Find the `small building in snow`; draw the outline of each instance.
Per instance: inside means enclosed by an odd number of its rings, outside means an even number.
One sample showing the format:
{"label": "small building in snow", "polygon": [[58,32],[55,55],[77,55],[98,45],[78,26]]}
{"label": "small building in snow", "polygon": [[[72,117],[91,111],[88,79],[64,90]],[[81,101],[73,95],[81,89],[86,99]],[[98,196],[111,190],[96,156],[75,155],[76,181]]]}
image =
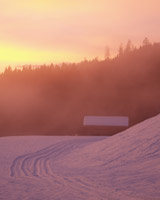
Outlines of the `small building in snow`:
{"label": "small building in snow", "polygon": [[126,127],[127,126],[128,128],[129,124],[129,120],[128,117],[120,116],[85,116],[84,118],[83,125],[86,126],[122,126]]}
{"label": "small building in snow", "polygon": [[116,133],[120,132],[126,129],[129,125],[129,118],[125,116],[85,116],[83,120],[83,130],[86,136],[87,135],[112,135]]}

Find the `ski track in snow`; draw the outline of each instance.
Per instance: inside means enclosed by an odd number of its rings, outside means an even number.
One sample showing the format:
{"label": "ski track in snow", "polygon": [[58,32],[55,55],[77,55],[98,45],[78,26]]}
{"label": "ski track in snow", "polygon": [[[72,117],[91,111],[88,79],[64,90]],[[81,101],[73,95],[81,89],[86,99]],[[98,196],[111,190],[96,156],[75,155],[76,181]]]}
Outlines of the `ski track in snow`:
{"label": "ski track in snow", "polygon": [[[57,143],[49,146],[36,152],[19,156],[14,160],[10,168],[10,172],[11,177],[21,177],[28,176],[32,177],[33,176],[37,177],[44,176],[53,176],[54,172],[52,168],[51,169],[50,159],[52,159],[52,163],[58,159],[61,158],[70,152],[77,149],[77,148],[84,147],[85,145],[90,143],[94,141],[94,139],[89,138],[89,140],[84,139],[80,140],[81,139],[76,140],[72,140],[60,142]],[[96,141],[98,140],[97,138]]]}

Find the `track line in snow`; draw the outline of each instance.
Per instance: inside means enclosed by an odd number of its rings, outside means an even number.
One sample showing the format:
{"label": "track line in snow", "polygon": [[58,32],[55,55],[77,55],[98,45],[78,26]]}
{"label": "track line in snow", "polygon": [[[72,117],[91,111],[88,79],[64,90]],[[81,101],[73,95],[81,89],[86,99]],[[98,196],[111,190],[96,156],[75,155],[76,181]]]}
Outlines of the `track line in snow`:
{"label": "track line in snow", "polygon": [[87,138],[83,139],[74,139],[56,143],[38,151],[34,152],[35,153],[26,154],[19,156],[13,161],[11,166],[10,169],[10,173],[11,177],[21,177],[28,176],[33,177],[33,176],[37,177],[42,176],[53,176],[54,174],[53,169],[51,166],[51,158],[52,160],[52,164],[57,160],[68,154],[74,150],[78,148],[80,148],[92,142],[94,142],[99,140],[101,139],[94,139]]}

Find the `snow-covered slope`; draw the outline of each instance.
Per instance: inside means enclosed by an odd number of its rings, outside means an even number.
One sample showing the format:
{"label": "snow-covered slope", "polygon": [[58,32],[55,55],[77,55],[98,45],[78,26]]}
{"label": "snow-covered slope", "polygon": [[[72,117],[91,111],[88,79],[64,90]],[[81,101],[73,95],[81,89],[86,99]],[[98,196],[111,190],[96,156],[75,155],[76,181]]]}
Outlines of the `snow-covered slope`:
{"label": "snow-covered slope", "polygon": [[30,136],[28,137],[12,137],[0,138],[0,200],[6,200],[11,199],[16,200],[20,199],[31,200],[64,200],[117,200],[121,199],[125,200],[137,200],[141,199],[148,200],[160,200],[160,114],[139,124],[125,131],[111,137],[45,137]]}

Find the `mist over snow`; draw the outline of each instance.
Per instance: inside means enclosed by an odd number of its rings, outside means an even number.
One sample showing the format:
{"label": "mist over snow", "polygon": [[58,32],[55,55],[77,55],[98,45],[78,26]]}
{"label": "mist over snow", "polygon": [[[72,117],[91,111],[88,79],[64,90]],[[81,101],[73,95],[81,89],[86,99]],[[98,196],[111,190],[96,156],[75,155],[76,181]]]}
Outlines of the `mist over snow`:
{"label": "mist over snow", "polygon": [[16,200],[20,199],[27,200],[102,200],[160,200],[160,114],[154,117],[111,137],[77,136],[64,136],[60,137],[52,136],[39,136],[5,137],[0,138],[0,200]]}

